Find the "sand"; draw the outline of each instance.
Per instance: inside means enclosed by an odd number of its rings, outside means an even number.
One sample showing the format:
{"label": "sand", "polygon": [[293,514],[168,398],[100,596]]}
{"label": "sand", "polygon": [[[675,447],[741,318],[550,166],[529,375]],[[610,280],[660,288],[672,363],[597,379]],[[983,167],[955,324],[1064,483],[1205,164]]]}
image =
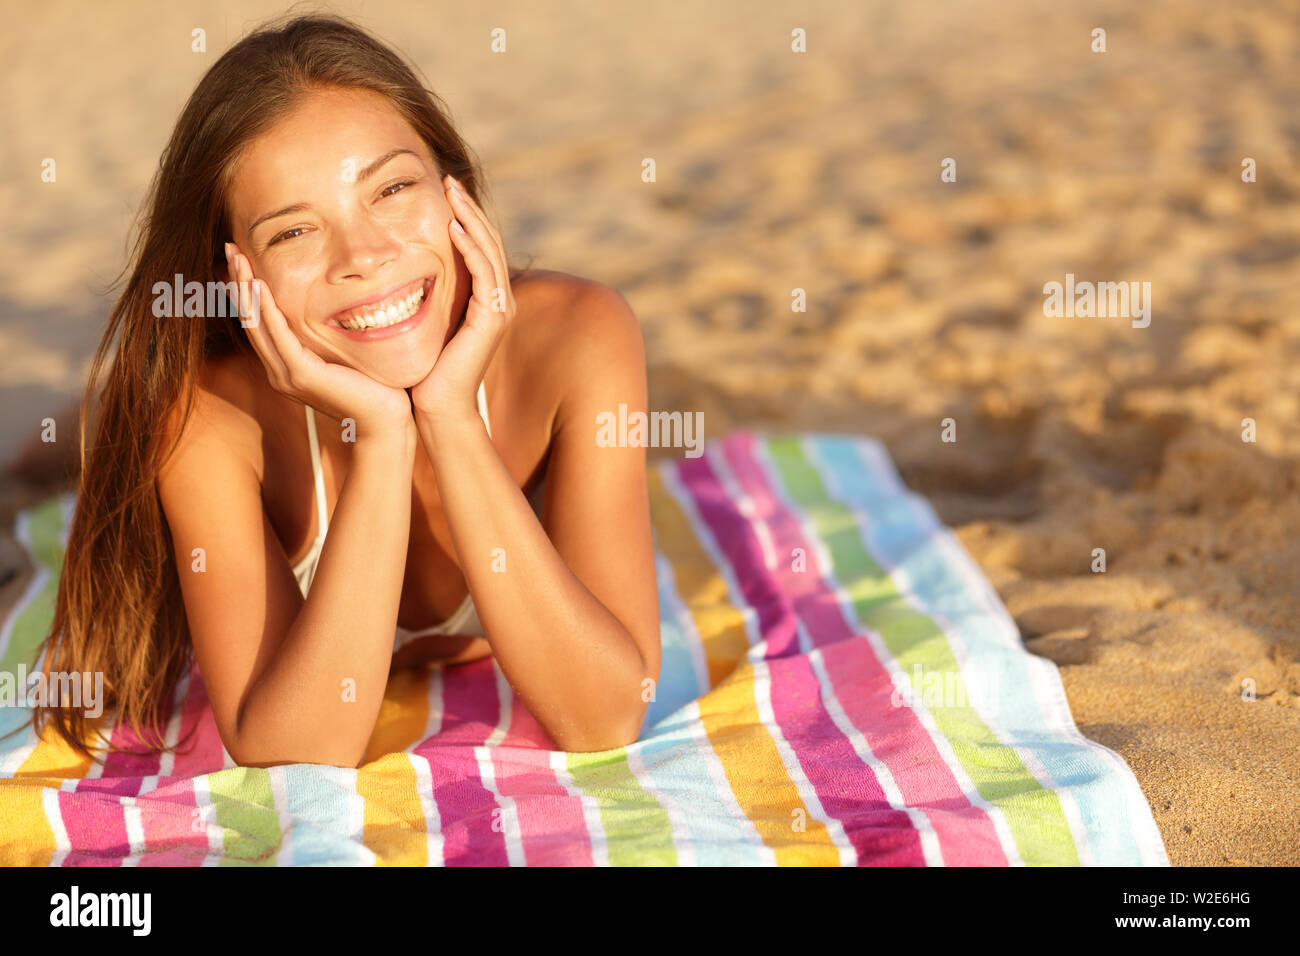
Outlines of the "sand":
{"label": "sand", "polygon": [[[1032,651],[1057,662],[1080,731],[1120,753],[1135,770],[1175,865],[1300,863],[1300,294],[1300,52],[1294,3],[1035,3],[979,2],[936,12],[921,4],[737,4],[657,3],[615,12],[509,3],[459,11],[448,21],[378,2],[334,5],[401,44],[421,66],[484,161],[512,259],[597,278],[621,290],[644,324],[653,409],[703,411],[707,438],[741,427],[861,432],[884,440],[909,486],[928,496],[994,583]],[[15,11],[1,41],[11,127],[0,186],[0,452],[25,472],[0,486],[0,521],[48,493],[70,441],[23,455],[20,442],[78,393],[110,304],[92,292],[120,267],[127,227],[178,109],[206,64],[261,13],[254,3],[97,7],[49,2]],[[1151,320],[1044,316],[1044,283],[1076,280],[1150,282]],[[15,599],[28,575],[8,538],[0,541],[0,606]],[[58,184],[40,183],[40,159],[57,157]],[[208,54],[190,52],[193,27],[206,28]],[[506,28],[507,52],[489,52],[491,28]],[[1090,51],[1093,28],[1107,30],[1107,53]],[[808,53],[790,51],[793,28],[806,30]],[[956,160],[957,182],[940,182],[943,158]],[[1241,182],[1242,158],[1255,159],[1257,182]],[[656,182],[641,182],[643,158],[656,159]],[[794,288],[806,290],[807,312],[790,310]],[[957,441],[941,440],[951,417]]]}

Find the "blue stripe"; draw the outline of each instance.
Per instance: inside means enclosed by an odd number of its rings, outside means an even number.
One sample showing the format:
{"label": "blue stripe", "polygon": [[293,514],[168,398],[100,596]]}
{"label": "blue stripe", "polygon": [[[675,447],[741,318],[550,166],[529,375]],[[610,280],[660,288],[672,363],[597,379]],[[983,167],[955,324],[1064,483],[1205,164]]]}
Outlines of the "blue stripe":
{"label": "blue stripe", "polygon": [[681,600],[676,593],[671,561],[666,560],[657,554],[659,567],[656,574],[660,617],[661,651],[661,670],[653,701],[649,704],[642,730],[643,734],[662,720],[707,692],[708,688],[700,688],[687,640],[700,642],[694,634],[688,639],[679,617],[684,611]]}
{"label": "blue stripe", "polygon": [[[894,473],[886,452],[873,455],[869,441],[847,437],[817,435],[804,438],[821,468],[829,495],[841,502],[855,507],[870,520],[864,530],[870,551],[888,564],[903,569],[926,613],[937,613],[950,621],[970,655],[991,671],[999,696],[993,715],[997,726],[1011,742],[1032,754],[1060,787],[1068,789],[1078,806],[1096,865],[1128,866],[1143,865],[1136,840],[1160,839],[1147,803],[1136,801],[1140,791],[1127,766],[1118,755],[1084,738],[1069,740],[1048,725],[1034,688],[1066,702],[1056,665],[1040,658],[1032,659],[1027,651],[1009,652],[1006,641],[1020,645],[1019,635],[1007,617],[996,614],[973,598],[970,587],[932,535],[941,525],[925,499],[906,490]],[[1037,675],[1030,669],[1036,659],[1044,662]],[[990,586],[987,594],[1002,607]]]}
{"label": "blue stripe", "polygon": [[712,748],[706,737],[704,744],[697,744],[684,718],[684,712],[680,710],[655,727],[654,738],[639,745],[638,755],[655,790],[668,795],[682,812],[687,832],[675,831],[673,837],[680,860],[681,846],[690,845],[698,866],[762,866],[762,846],[748,843],[755,836],[741,825],[747,818],[732,805],[723,801],[706,762],[706,754],[712,756]]}
{"label": "blue stripe", "polygon": [[[286,810],[291,816],[283,839],[290,849],[290,861],[293,866],[320,865],[374,865],[374,853],[345,832],[351,818],[354,803],[360,800],[356,791],[357,770],[320,765],[292,764],[281,767],[285,778]],[[361,811],[359,806],[356,811],[359,821]]]}

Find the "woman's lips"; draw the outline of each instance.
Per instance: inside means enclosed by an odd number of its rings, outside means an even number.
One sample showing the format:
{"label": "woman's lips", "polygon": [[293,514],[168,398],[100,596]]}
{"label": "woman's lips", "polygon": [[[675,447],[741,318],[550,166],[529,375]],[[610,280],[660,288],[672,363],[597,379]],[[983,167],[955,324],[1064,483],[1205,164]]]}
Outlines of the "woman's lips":
{"label": "woman's lips", "polygon": [[356,330],[348,329],[339,324],[337,318],[331,319],[329,323],[340,333],[349,338],[360,341],[376,341],[402,334],[413,329],[421,323],[429,310],[432,293],[436,285],[436,277],[424,279],[424,292],[423,299],[418,309],[407,319],[389,326]]}

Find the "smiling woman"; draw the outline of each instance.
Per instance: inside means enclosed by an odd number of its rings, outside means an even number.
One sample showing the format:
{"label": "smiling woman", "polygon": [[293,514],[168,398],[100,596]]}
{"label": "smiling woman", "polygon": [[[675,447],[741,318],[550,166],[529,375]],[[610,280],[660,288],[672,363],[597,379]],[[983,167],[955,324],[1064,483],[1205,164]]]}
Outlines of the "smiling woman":
{"label": "smiling woman", "polygon": [[[103,672],[109,700],[148,750],[168,750],[162,726],[177,679],[197,660],[224,745],[240,764],[324,763],[354,768],[366,750],[391,669],[432,662],[446,665],[492,655],[519,697],[561,750],[603,750],[635,740],[660,663],[658,608],[643,446],[596,443],[592,423],[608,408],[646,409],[645,361],[638,323],[619,293],[589,279],[510,267],[500,235],[480,204],[482,178],[472,154],[409,63],[345,19],[312,16],[267,26],[234,45],[204,76],[182,112],[150,191],[124,288],[94,360],[85,405],[111,352],[94,444],[83,450],[81,485],[43,665],[47,670]],[[236,289],[238,315],[158,315],[150,291],[175,278]],[[82,713],[46,707],[33,715],[85,756],[95,756]]]}

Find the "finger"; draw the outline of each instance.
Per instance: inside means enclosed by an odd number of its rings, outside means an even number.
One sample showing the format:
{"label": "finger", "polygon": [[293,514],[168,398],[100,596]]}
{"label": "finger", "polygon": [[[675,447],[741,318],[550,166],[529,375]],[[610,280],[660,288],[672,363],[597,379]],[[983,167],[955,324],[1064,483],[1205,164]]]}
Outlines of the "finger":
{"label": "finger", "polygon": [[310,365],[309,353],[289,327],[287,321],[276,304],[268,284],[263,280],[252,278],[251,268],[245,258],[244,267],[253,284],[254,303],[260,305],[260,325],[271,342],[287,373],[300,373]]}
{"label": "finger", "polygon": [[[458,214],[492,264],[494,280],[494,289],[504,289],[504,301],[502,310],[510,317],[515,311],[514,295],[510,280],[510,272],[502,240],[498,231],[482,209],[468,194],[454,177],[447,176],[447,185],[454,213]],[[495,291],[492,297],[495,303],[496,297]]]}
{"label": "finger", "polygon": [[452,200],[453,213],[475,239],[492,265],[495,287],[508,288],[508,272],[506,268],[503,247],[498,236],[483,212],[464,191],[456,186],[453,178],[453,185],[450,190]]}
{"label": "finger", "polygon": [[491,261],[479,244],[468,232],[457,228],[458,220],[454,220],[449,229],[453,241],[460,250],[472,277],[472,297],[479,300],[480,304],[486,311],[491,312],[493,289],[498,287]]}
{"label": "finger", "polygon": [[263,356],[270,374],[277,376],[280,385],[288,388],[303,387],[311,370],[311,356],[289,328],[286,320],[276,304],[268,284],[263,280],[254,278],[248,258],[240,254],[238,258],[238,266],[243,284],[239,287],[249,289],[251,301],[249,310],[256,323],[250,326],[250,331],[256,334],[263,344]]}
{"label": "finger", "polygon": [[462,208],[467,210],[480,221],[491,239],[493,244],[501,255],[503,262],[505,258],[504,246],[499,233],[485,212],[454,177],[448,175],[449,190],[459,201]]}
{"label": "finger", "polygon": [[260,317],[260,301],[254,303],[252,294],[251,271],[247,267],[245,258],[232,243],[228,251],[229,273],[235,281],[237,310],[241,319],[241,325],[247,332],[250,342],[262,361],[273,381],[284,381],[285,365],[273,342],[268,336]]}

